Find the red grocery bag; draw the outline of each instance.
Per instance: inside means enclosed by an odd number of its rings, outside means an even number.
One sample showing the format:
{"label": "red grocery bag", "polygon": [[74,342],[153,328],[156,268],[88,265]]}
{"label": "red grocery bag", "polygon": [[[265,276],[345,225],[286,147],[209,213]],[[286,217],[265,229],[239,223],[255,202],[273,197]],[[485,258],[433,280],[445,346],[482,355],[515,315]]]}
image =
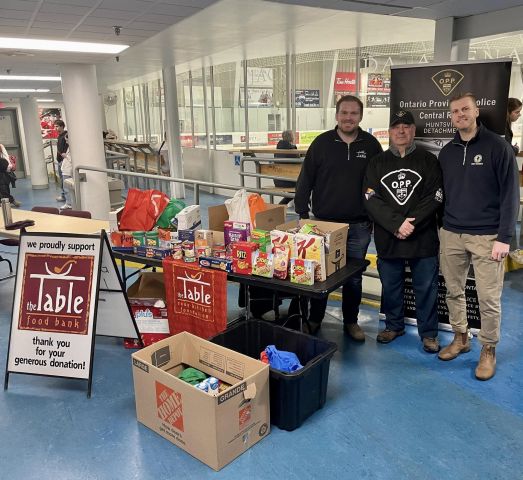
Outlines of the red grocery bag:
{"label": "red grocery bag", "polygon": [[163,264],[169,327],[171,335],[186,331],[206,339],[225,330],[227,321],[227,273],[222,271],[202,268],[195,264],[190,264],[182,261],[165,258],[162,263]]}
{"label": "red grocery bag", "polygon": [[169,202],[169,197],[163,192],[156,190],[149,190],[129,189],[124,208],[120,220],[119,231],[148,231],[152,229],[159,217]]}

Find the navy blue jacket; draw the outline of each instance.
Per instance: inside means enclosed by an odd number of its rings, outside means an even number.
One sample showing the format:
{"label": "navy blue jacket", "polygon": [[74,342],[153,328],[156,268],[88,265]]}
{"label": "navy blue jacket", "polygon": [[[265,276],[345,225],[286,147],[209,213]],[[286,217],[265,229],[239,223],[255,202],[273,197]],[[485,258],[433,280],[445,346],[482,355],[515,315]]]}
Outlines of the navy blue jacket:
{"label": "navy blue jacket", "polygon": [[510,145],[501,137],[479,124],[478,130],[474,138],[464,144],[457,131],[453,140],[443,147],[439,155],[439,159],[443,175],[445,203],[443,225],[446,230],[456,233],[479,235],[497,235],[497,240],[506,244],[510,243],[515,227],[518,212],[519,198],[518,172],[514,154]]}

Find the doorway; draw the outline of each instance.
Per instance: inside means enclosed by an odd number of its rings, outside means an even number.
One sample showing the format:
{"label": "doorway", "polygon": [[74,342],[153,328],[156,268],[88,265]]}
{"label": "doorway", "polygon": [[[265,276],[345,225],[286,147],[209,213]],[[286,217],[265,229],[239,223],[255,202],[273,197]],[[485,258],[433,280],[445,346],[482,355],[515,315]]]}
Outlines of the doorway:
{"label": "doorway", "polygon": [[25,178],[24,160],[21,145],[19,131],[18,120],[16,108],[2,108],[0,111],[0,141],[5,147],[9,155],[15,156],[17,160],[16,165],[16,174],[18,178]]}

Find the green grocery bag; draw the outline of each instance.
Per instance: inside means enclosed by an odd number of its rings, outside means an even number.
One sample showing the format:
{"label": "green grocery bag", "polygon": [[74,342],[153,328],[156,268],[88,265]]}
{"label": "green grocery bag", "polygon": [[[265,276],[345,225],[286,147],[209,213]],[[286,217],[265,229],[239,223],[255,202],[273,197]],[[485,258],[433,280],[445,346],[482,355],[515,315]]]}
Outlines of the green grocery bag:
{"label": "green grocery bag", "polygon": [[169,202],[156,222],[156,226],[160,228],[174,228],[176,225],[175,220],[175,216],[182,210],[187,206],[183,201],[175,198],[171,198]]}

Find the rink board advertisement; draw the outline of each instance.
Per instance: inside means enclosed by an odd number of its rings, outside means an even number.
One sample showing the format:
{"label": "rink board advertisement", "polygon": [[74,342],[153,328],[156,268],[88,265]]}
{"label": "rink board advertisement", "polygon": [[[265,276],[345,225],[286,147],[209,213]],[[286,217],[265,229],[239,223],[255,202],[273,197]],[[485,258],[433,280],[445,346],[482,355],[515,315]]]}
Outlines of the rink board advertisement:
{"label": "rink board advertisement", "polygon": [[488,128],[501,135],[505,133],[506,114],[512,61],[469,62],[433,65],[433,64],[424,65],[391,67],[391,84],[390,107],[391,114],[399,110],[408,110],[413,113],[416,123],[416,137],[424,139],[450,139],[455,135],[450,116],[450,101],[455,95],[469,92],[475,94],[480,114],[479,119]]}
{"label": "rink board advertisement", "polygon": [[13,307],[7,372],[24,373],[89,380],[90,376],[94,337],[102,242],[101,236],[55,234],[51,235],[23,234],[20,239],[19,255]]}

